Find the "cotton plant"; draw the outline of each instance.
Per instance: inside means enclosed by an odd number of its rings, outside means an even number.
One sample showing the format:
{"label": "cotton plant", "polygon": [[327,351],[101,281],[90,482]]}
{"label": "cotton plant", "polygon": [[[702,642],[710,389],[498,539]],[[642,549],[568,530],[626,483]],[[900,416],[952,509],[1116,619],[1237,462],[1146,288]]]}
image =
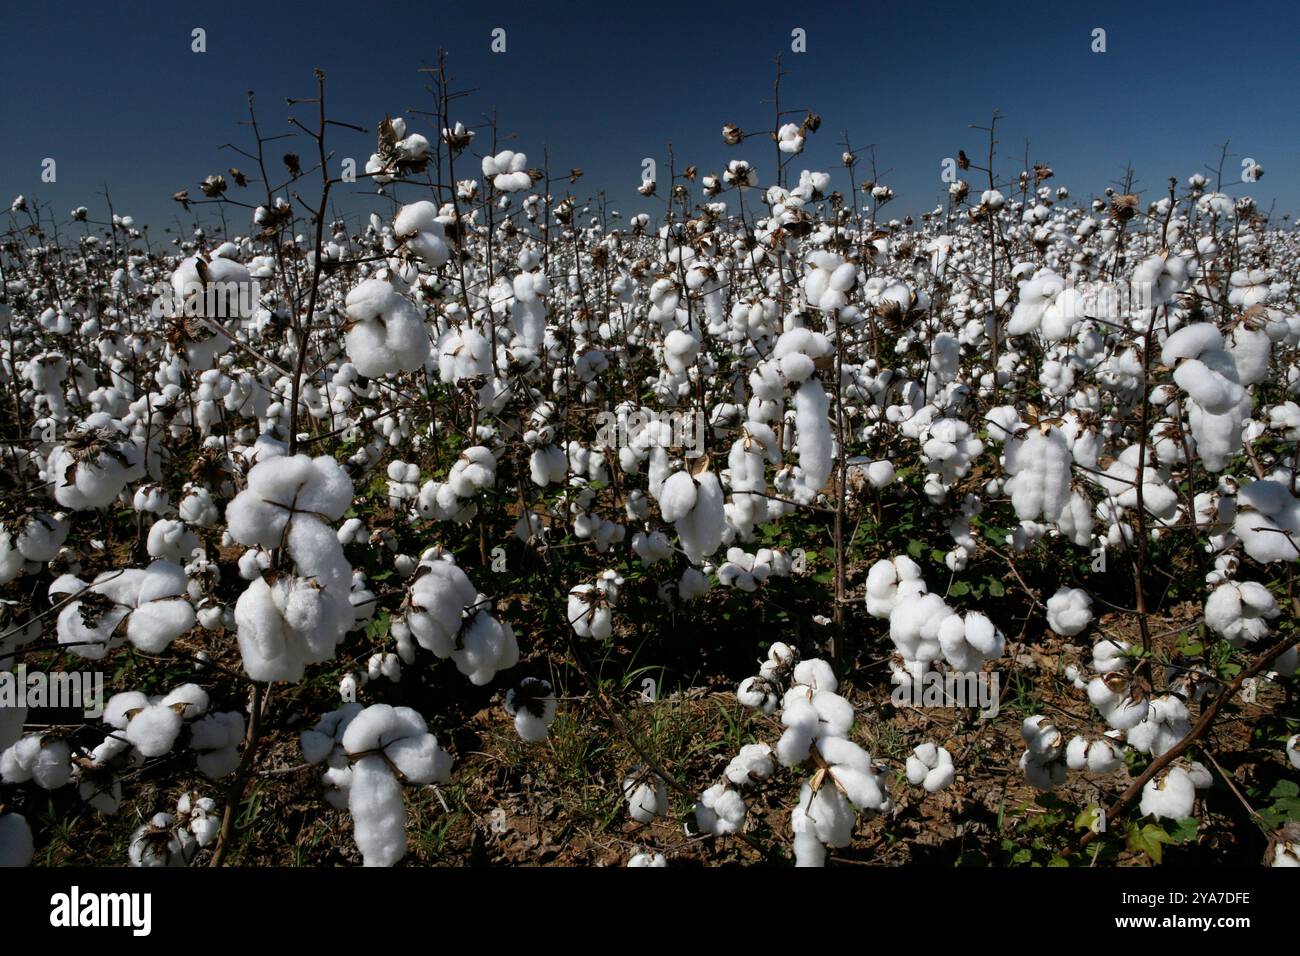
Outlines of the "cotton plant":
{"label": "cotton plant", "polygon": [[166,867],[187,866],[192,863],[200,850],[210,845],[216,838],[220,829],[220,822],[215,801],[209,797],[200,797],[197,793],[185,792],[179,799],[174,813],[163,812],[156,814],[131,834],[128,849],[128,862],[131,867]]}

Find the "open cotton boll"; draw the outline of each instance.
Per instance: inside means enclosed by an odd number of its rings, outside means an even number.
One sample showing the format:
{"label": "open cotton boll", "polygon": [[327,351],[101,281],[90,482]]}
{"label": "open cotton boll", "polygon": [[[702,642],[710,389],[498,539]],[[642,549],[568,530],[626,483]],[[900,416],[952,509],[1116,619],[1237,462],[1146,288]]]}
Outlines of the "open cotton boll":
{"label": "open cotton boll", "polygon": [[639,867],[648,867],[659,868],[667,866],[667,861],[665,856],[660,853],[650,853],[642,852],[634,855],[630,858],[627,864],[628,868]]}
{"label": "open cotton boll", "polygon": [[183,867],[188,865],[198,850],[197,840],[187,829],[179,828],[175,817],[167,812],[154,815],[148,823],[136,829],[131,835],[128,850],[128,862],[131,867]]}
{"label": "open cotton boll", "polygon": [[810,378],[798,387],[794,395],[795,423],[798,440],[800,476],[794,494],[796,501],[806,504],[813,502],[829,478],[833,456],[833,442],[829,417],[830,398],[817,378]]}
{"label": "open cotton boll", "polygon": [[1171,694],[1166,694],[1149,699],[1147,718],[1127,731],[1127,743],[1136,750],[1157,757],[1165,753],[1190,733],[1191,727],[1187,706],[1181,699]]}
{"label": "open cotton boll", "polygon": [[194,722],[191,727],[190,748],[197,753],[197,767],[209,779],[219,779],[231,773],[237,768],[240,758],[238,749],[245,735],[245,722],[242,713],[232,711],[210,714]]}
{"label": "open cotton boll", "polygon": [[302,677],[307,665],[329,659],[354,617],[345,592],[341,597],[324,590],[313,580],[286,574],[276,578],[270,585],[262,577],[252,582],[237,601],[235,609],[237,636],[245,671],[253,680],[298,682]]}
{"label": "open cotton boll", "polygon": [[1049,627],[1058,634],[1065,637],[1072,637],[1084,631],[1092,621],[1091,598],[1084,589],[1061,587],[1048,601],[1046,606]]}
{"label": "open cotton boll", "polygon": [[657,776],[648,777],[636,769],[623,780],[621,789],[628,806],[629,815],[636,821],[642,823],[650,823],[658,816],[666,816],[668,809],[667,789],[665,781]]}
{"label": "open cotton boll", "polygon": [[902,600],[925,592],[926,586],[919,566],[910,558],[904,555],[889,559],[881,559],[874,563],[868,571],[866,587],[867,610],[871,616],[884,619],[889,618],[895,608]]}
{"label": "open cotton boll", "polygon": [[1189,773],[1181,767],[1175,765],[1148,781],[1143,788],[1139,806],[1140,813],[1160,819],[1179,821],[1189,818],[1193,812],[1196,795],[1196,788]]}
{"label": "open cotton boll", "polygon": [[550,726],[555,719],[558,707],[550,682],[536,678],[523,678],[518,687],[507,691],[505,705],[507,712],[515,717],[515,728],[521,739],[527,742],[536,742],[546,739]]}
{"label": "open cotton boll", "polygon": [[395,865],[406,853],[406,812],[400,785],[380,756],[365,756],[353,764],[351,785],[348,790],[348,808],[354,823],[354,838],[366,867],[383,867]]}
{"label": "open cotton boll", "polygon": [[937,660],[944,655],[939,638],[940,629],[946,619],[953,616],[954,612],[938,594],[925,593],[910,595],[901,599],[889,617],[891,639],[904,660],[927,662]]}
{"label": "open cotton boll", "polygon": [[338,521],[351,504],[354,488],[351,479],[336,460],[329,456],[311,457],[304,454],[291,457],[275,457],[260,461],[249,471],[245,490],[240,492],[226,509],[228,530],[232,538],[242,544],[271,549],[281,547],[287,524],[303,520]]}
{"label": "open cotton boll", "polygon": [[697,568],[686,568],[678,582],[678,596],[683,601],[691,601],[706,594],[710,589],[709,579]]}
{"label": "open cotton boll", "polygon": [[445,264],[450,256],[443,223],[439,220],[436,205],[426,200],[422,200],[415,203],[403,206],[394,219],[393,234],[400,239],[405,239],[405,247],[431,267],[436,268]]}
{"label": "open cotton boll", "polygon": [[159,757],[169,752],[174,744],[183,726],[183,719],[176,709],[159,701],[147,705],[132,717],[126,727],[126,738],[145,758]]}
{"label": "open cotton boll", "polygon": [[765,743],[743,745],[737,754],[729,763],[723,774],[734,786],[743,787],[770,777],[774,770],[771,746]]}
{"label": "open cotton boll", "polygon": [[361,375],[376,379],[395,372],[409,372],[421,367],[430,354],[431,346],[424,319],[419,309],[388,282],[380,279],[367,279],[349,293],[344,304],[351,324],[344,337],[349,360]]}
{"label": "open cotton boll", "polygon": [[1081,771],[1085,770],[1095,773],[1110,773],[1120,768],[1123,764],[1123,747],[1109,737],[1092,738],[1081,736],[1074,736],[1066,747],[1066,763],[1069,768]]}
{"label": "open cotton boll", "polygon": [[1237,497],[1238,512],[1233,525],[1233,531],[1250,557],[1263,563],[1300,560],[1300,498],[1292,495],[1287,484],[1271,479],[1260,479],[1252,482],[1239,490]]}
{"label": "open cotton boll", "polygon": [[1277,617],[1281,612],[1276,600],[1267,588],[1256,582],[1228,582],[1218,585],[1206,601],[1205,620],[1207,625],[1234,646],[1243,647],[1253,643],[1269,633],[1268,620]]}
{"label": "open cotton boll", "polygon": [[129,482],[143,476],[144,460],[139,447],[126,436],[123,426],[106,413],[97,412],[90,415],[60,444],[51,449],[46,466],[46,474],[54,484],[54,496],[61,505],[76,510],[87,510],[105,507],[115,500]]}
{"label": "open cotton boll", "polygon": [[0,755],[0,783],[17,784],[32,781],[45,790],[54,790],[66,785],[72,780],[73,770],[71,749],[65,740],[41,734],[32,734],[22,738]]}
{"label": "open cotton boll", "polygon": [[694,809],[696,825],[700,833],[723,835],[738,832],[743,826],[747,810],[745,803],[738,792],[727,788],[725,784],[718,783],[704,791]]}
{"label": "open cotton boll", "polygon": [[0,813],[0,868],[15,868],[29,866],[34,855],[34,845],[32,831],[24,816],[17,813]]}
{"label": "open cotton boll", "polygon": [[1300,769],[1300,734],[1296,734],[1287,740],[1284,749],[1289,762],[1293,768]]}
{"label": "open cotton boll", "polygon": [[688,476],[695,484],[695,497],[693,505],[687,512],[676,519],[675,524],[683,550],[692,564],[698,565],[721,546],[726,523],[725,500],[718,476],[713,471],[705,471],[697,476]]}
{"label": "open cotton boll", "polygon": [[906,763],[906,772],[909,782],[914,785],[923,787],[927,792],[933,793],[946,788],[955,780],[955,769],[950,752],[930,741],[916,747]]}
{"label": "open cotton boll", "polygon": [[461,631],[462,647],[452,650],[451,657],[460,672],[466,675],[475,686],[481,686],[490,682],[498,671],[511,668],[518,662],[519,652],[513,629],[508,623],[499,622],[484,610],[479,610]]}
{"label": "open cotton boll", "polygon": [[1012,477],[1004,484],[1005,491],[1010,494],[1018,517],[1023,521],[1044,518],[1053,520],[1060,516],[1069,499],[1072,455],[1064,436],[1059,429],[1052,427],[1045,432],[1032,428],[1023,440],[1013,439],[1007,443],[1005,454],[1006,469]]}
{"label": "open cotton boll", "polygon": [[1136,727],[1147,719],[1149,712],[1149,702],[1147,697],[1135,693],[1126,674],[1120,670],[1093,678],[1087,685],[1087,693],[1093,705],[1113,729],[1126,731]]}

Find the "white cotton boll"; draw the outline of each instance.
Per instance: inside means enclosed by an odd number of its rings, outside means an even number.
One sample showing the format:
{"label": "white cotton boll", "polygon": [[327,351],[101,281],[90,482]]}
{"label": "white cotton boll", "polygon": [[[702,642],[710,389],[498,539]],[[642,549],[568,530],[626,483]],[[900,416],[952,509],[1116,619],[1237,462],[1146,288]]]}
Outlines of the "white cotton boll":
{"label": "white cotton boll", "polygon": [[1184,326],[1171,333],[1165,341],[1161,353],[1161,364],[1173,368],[1180,359],[1192,359],[1207,351],[1217,351],[1223,348],[1223,339],[1221,334],[1212,323],[1202,322]]}
{"label": "white cotton boll", "polygon": [[819,658],[811,658],[800,662],[794,667],[793,676],[795,684],[818,691],[833,693],[838,689],[838,682],[831,666],[827,661]]}
{"label": "white cotton boll", "polygon": [[1005,484],[1005,491],[1011,494],[1013,507],[1021,521],[1033,521],[1041,516],[1053,521],[1059,516],[1066,505],[1070,491],[1070,479],[1072,455],[1064,436],[1059,429],[1053,427],[1045,434],[1037,429],[1032,429],[1024,439],[1008,442],[1006,450],[1007,471],[1013,475]]}
{"label": "white cotton boll", "polygon": [[727,766],[724,775],[733,785],[743,787],[770,777],[774,770],[771,745],[762,743],[744,745]]}
{"label": "white cotton boll", "polygon": [[1123,765],[1122,747],[1109,737],[1091,738],[1080,736],[1074,736],[1066,747],[1066,765],[1071,769],[1102,774],[1114,772]]}
{"label": "white cotton boll", "polygon": [[29,866],[34,855],[34,845],[32,831],[24,816],[17,813],[0,813],[0,868],[15,868]]}
{"label": "white cotton boll", "polygon": [[444,227],[437,217],[437,209],[431,201],[424,200],[402,207],[393,221],[393,235],[406,241],[405,246],[430,266],[436,268],[446,263],[449,257]]}
{"label": "white cotton boll", "polygon": [[1092,621],[1091,598],[1084,589],[1062,587],[1047,601],[1047,614],[1049,627],[1057,633],[1065,637],[1072,637],[1084,631]]}
{"label": "white cotton boll", "polygon": [[722,835],[738,832],[743,826],[747,809],[743,800],[737,791],[728,789],[724,784],[717,784],[704,791],[694,809],[697,828],[702,833]]}
{"label": "white cotton boll", "polygon": [[938,635],[943,622],[955,613],[938,594],[926,594],[911,595],[900,600],[889,617],[891,639],[904,659],[910,661],[937,661],[943,654]]}
{"label": "white cotton boll", "polygon": [[517,663],[519,654],[516,640],[512,627],[507,623],[499,622],[485,611],[478,611],[462,632],[462,647],[453,651],[451,657],[460,672],[466,675],[475,686],[481,686],[490,682],[498,671],[509,669]]}
{"label": "white cotton boll", "polygon": [[245,722],[242,713],[232,711],[212,714],[195,721],[191,728],[190,748],[197,753],[197,765],[200,771],[210,779],[219,779],[233,772],[241,760],[237,749],[243,741],[245,730]]}
{"label": "white cotton boll", "polygon": [[162,705],[176,710],[183,720],[190,720],[204,715],[207,711],[209,704],[209,695],[204,689],[193,683],[187,683],[171,691],[160,700]]}
{"label": "white cotton boll", "polygon": [[146,758],[158,757],[169,752],[178,737],[183,725],[182,717],[171,707],[160,702],[149,704],[132,717],[126,728],[126,739]]}
{"label": "white cotton boll", "polygon": [[882,619],[889,618],[895,608],[903,599],[926,592],[926,587],[919,566],[907,556],[899,556],[892,559],[883,559],[874,563],[868,572],[866,587],[867,609],[871,616]]}
{"label": "white cotton boll", "polygon": [[1149,713],[1149,702],[1146,697],[1132,694],[1128,680],[1122,675],[1108,678],[1099,676],[1092,679],[1087,686],[1087,695],[1109,726],[1117,730],[1131,730],[1146,721]]}
{"label": "white cotton boll", "polygon": [[1141,814],[1178,821],[1189,818],[1192,814],[1195,802],[1195,787],[1191,777],[1183,768],[1175,766],[1147,782],[1143,789],[1139,806]]}
{"label": "white cotton boll", "polygon": [[906,772],[909,782],[914,785],[923,787],[927,792],[933,793],[946,788],[955,780],[955,769],[950,752],[932,742],[926,742],[916,747],[906,763]]}
{"label": "white cotton boll", "polygon": [[379,279],[367,279],[349,293],[345,302],[346,311],[353,323],[345,337],[349,360],[361,375],[376,378],[398,371],[409,372],[421,367],[430,354],[431,345],[422,314],[410,300],[400,294],[389,282]]}
{"label": "white cotton boll", "polygon": [[1207,599],[1205,607],[1205,619],[1208,626],[1234,646],[1243,647],[1255,642],[1269,633],[1268,620],[1277,617],[1281,612],[1276,600],[1267,588],[1255,581],[1234,582],[1229,581],[1218,586]]}
{"label": "white cotton boll", "polygon": [[1126,642],[1106,639],[1098,642],[1093,648],[1092,665],[1093,669],[1103,674],[1113,671],[1121,670],[1127,667],[1130,645]]}
{"label": "white cotton boll", "polygon": [[865,470],[868,482],[877,490],[882,489],[893,483],[895,476],[895,469],[893,463],[887,460],[878,460],[870,463]]}
{"label": "white cotton boll", "polygon": [[401,787],[382,758],[378,756],[366,756],[355,762],[352,768],[352,780],[348,792],[348,807],[354,822],[354,839],[367,867],[393,866],[405,855],[406,847],[405,827],[406,813],[402,798]]}
{"label": "white cotton boll", "polygon": [[1174,380],[1198,406],[1211,415],[1226,415],[1243,401],[1248,401],[1249,397],[1240,384],[1197,359],[1187,359],[1180,363],[1174,373]]}
{"label": "white cotton boll", "polygon": [[678,582],[678,596],[683,601],[691,601],[706,594],[710,588],[710,584],[706,575],[696,568],[686,568]]}
{"label": "white cotton boll", "polygon": [[694,509],[698,496],[697,486],[693,478],[688,472],[680,471],[670,476],[663,484],[659,497],[661,515],[666,522],[675,522],[687,515]]}
{"label": "white cotton boll", "polygon": [[1287,485],[1271,479],[1255,480],[1239,490],[1237,497],[1238,511],[1232,530],[1250,557],[1263,563],[1300,560],[1300,499],[1292,495]]}
{"label": "white cotton boll", "polygon": [[663,854],[659,853],[643,853],[634,854],[629,860],[627,864],[628,868],[643,867],[659,868],[667,867],[667,860]]}
{"label": "white cotton boll", "polygon": [[832,467],[833,443],[829,417],[830,398],[818,379],[812,378],[802,384],[794,394],[795,424],[798,438],[800,478],[795,490],[795,499],[801,503],[811,503],[827,482]]}
{"label": "white cotton boll", "polygon": [[698,565],[721,546],[726,523],[725,499],[718,476],[713,471],[706,471],[693,479],[695,486],[695,500],[692,508],[676,520],[675,524],[682,547],[692,564]]}
{"label": "white cotton boll", "polygon": [[1054,757],[1044,757],[1027,750],[1022,755],[1019,765],[1025,775],[1027,782],[1036,789],[1043,791],[1051,791],[1065,783],[1068,775],[1068,769],[1064,762]]}
{"label": "white cotton boll", "polygon": [[656,776],[646,780],[635,772],[624,779],[621,789],[628,806],[629,815],[636,821],[642,823],[650,823],[658,816],[666,815],[668,808],[667,788],[664,780]]}
{"label": "white cotton boll", "polygon": [[1288,759],[1293,768],[1300,769],[1300,734],[1296,734],[1289,738],[1284,748]]}

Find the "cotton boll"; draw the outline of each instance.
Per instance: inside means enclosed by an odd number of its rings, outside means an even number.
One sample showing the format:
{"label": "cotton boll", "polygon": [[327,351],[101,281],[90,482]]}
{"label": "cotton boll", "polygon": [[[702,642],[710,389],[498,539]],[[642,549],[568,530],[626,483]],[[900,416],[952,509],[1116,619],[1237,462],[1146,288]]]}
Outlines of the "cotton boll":
{"label": "cotton boll", "polygon": [[352,768],[352,780],[348,793],[348,807],[354,821],[354,839],[367,867],[392,866],[405,855],[406,847],[405,829],[406,813],[402,798],[400,785],[382,759],[377,756],[366,756],[355,762]]}
{"label": "cotton boll", "polygon": [[1300,560],[1300,499],[1291,494],[1287,485],[1271,479],[1255,480],[1239,490],[1237,497],[1238,513],[1233,525],[1233,532],[1240,540],[1247,554],[1257,561],[1264,562]]}
{"label": "cotton boll", "polygon": [[1057,633],[1065,637],[1072,637],[1084,631],[1092,621],[1091,598],[1083,589],[1062,587],[1047,601],[1047,614],[1049,627]]}
{"label": "cotton boll", "polygon": [[522,680],[517,688],[511,688],[507,693],[505,704],[507,712],[515,717],[515,727],[521,739],[527,742],[537,742],[546,738],[551,724],[555,719],[558,705],[549,682],[529,677]]}
{"label": "cotton boll", "polygon": [[916,747],[906,763],[906,772],[909,782],[933,793],[946,788],[955,780],[955,769],[950,752],[930,741]]}
{"label": "cotton boll", "polygon": [[868,572],[866,587],[867,609],[870,615],[877,618],[888,618],[903,599],[926,592],[926,587],[919,566],[907,556],[899,556],[889,560],[880,560],[874,563]]}
{"label": "cotton boll", "polygon": [[180,733],[184,721],[176,709],[159,701],[147,705],[131,718],[126,728],[126,739],[146,758],[158,757],[169,752]]}
{"label": "cotton boll", "polygon": [[694,809],[697,828],[702,833],[721,835],[738,832],[743,827],[747,807],[737,791],[729,789],[723,784],[717,784],[704,791]]}
{"label": "cotton boll", "polygon": [[195,721],[191,728],[190,748],[197,753],[197,765],[200,771],[210,779],[219,779],[233,772],[237,768],[240,759],[238,749],[243,740],[245,732],[245,721],[241,713],[231,711],[212,714]]}
{"label": "cotton boll", "polygon": [[1070,491],[1071,452],[1061,431],[1051,427],[1045,434],[1038,429],[1030,430],[1025,439],[1008,441],[1006,452],[1006,468],[1012,476],[1005,484],[1005,491],[1011,494],[1013,507],[1021,521],[1033,521],[1041,516],[1051,520],[1057,519],[1067,504]]}
{"label": "cotton boll", "polygon": [[1256,582],[1226,582],[1218,586],[1207,599],[1205,609],[1205,620],[1210,629],[1224,637],[1233,646],[1244,647],[1257,641],[1269,633],[1268,620],[1276,617],[1282,612],[1268,588]]}
{"label": "cotton boll", "polygon": [[388,282],[378,279],[367,279],[348,294],[345,306],[352,323],[345,336],[348,357],[359,373],[368,377],[378,378],[394,372],[409,372],[421,367],[432,350],[422,315],[412,302],[403,296]]}
{"label": "cotton boll", "polygon": [[1066,747],[1066,765],[1071,769],[1102,774],[1112,772],[1120,768],[1123,764],[1122,748],[1108,737],[1092,738],[1081,736],[1074,736]]}
{"label": "cotton boll", "polygon": [[625,778],[621,789],[628,806],[629,814],[638,823],[650,823],[658,816],[666,815],[668,808],[667,790],[665,781],[657,776],[649,779],[635,770]]}
{"label": "cotton boll", "polygon": [[744,745],[730,762],[723,774],[734,786],[743,787],[770,777],[774,770],[771,747],[764,743]]}
{"label": "cotton boll", "polygon": [[1289,761],[1293,768],[1300,769],[1300,733],[1288,739],[1285,746],[1285,752]]}
{"label": "cotton boll", "polygon": [[1195,787],[1191,777],[1182,767],[1174,766],[1148,781],[1143,788],[1139,806],[1141,814],[1178,821],[1189,818],[1193,812],[1195,801]]}

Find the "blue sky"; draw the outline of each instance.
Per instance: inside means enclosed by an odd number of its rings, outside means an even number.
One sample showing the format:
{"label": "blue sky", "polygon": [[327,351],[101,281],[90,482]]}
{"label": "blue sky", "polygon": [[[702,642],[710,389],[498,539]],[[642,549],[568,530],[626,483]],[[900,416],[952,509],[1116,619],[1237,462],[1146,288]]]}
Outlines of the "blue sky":
{"label": "blue sky", "polygon": [[[406,111],[433,108],[426,77],[416,72],[446,47],[457,87],[478,91],[458,104],[455,116],[475,126],[495,109],[502,146],[525,150],[535,166],[548,146],[553,172],[579,165],[587,174],[574,189],[582,197],[602,188],[624,216],[661,208],[635,194],[644,156],[663,161],[670,141],[681,163],[719,172],[731,158],[747,158],[770,183],[774,147],[762,137],[728,149],[718,134],[724,121],[749,129],[770,128],[772,57],[784,52],[783,104],[816,109],[824,121],[792,168],[828,169],[838,189],[848,185],[838,161],[845,130],[856,148],[875,143],[879,168],[897,195],[893,215],[920,213],[939,201],[941,161],[961,148],[979,158],[983,134],[967,128],[1001,109],[999,170],[1016,173],[1028,138],[1031,161],[1048,162],[1076,197],[1090,197],[1134,165],[1141,189],[1163,193],[1168,175],[1188,176],[1216,158],[1219,144],[1230,139],[1228,178],[1267,209],[1300,214],[1299,5],[1292,3],[1021,3],[899,3],[589,4],[420,2],[400,5],[251,3],[123,5],[102,2],[28,5],[7,9],[0,69],[0,190],[50,202],[60,218],[81,203],[101,217],[105,182],[117,209],[151,225],[155,235],[184,215],[168,197],[211,173],[249,164],[219,144],[247,143],[245,90],[255,89],[264,130],[286,133],[290,114],[310,119],[312,107],[287,108],[284,98],[314,94],[313,67],[325,69],[331,117],[371,128],[386,114],[408,115],[411,128],[433,136],[432,121]],[[339,129],[333,149],[364,164],[374,138]],[[338,196],[346,212],[385,208],[362,184]],[[1239,184],[1241,159],[1250,156],[1267,171],[1253,186]],[[807,32],[807,53],[790,53],[791,29]],[[506,29],[507,53],[491,53],[491,30]],[[192,28],[207,32],[207,53],[190,52]],[[57,183],[41,183],[41,161],[57,160]],[[1094,27],[1107,30],[1104,55],[1089,50]],[[273,145],[309,155],[309,141]]]}

